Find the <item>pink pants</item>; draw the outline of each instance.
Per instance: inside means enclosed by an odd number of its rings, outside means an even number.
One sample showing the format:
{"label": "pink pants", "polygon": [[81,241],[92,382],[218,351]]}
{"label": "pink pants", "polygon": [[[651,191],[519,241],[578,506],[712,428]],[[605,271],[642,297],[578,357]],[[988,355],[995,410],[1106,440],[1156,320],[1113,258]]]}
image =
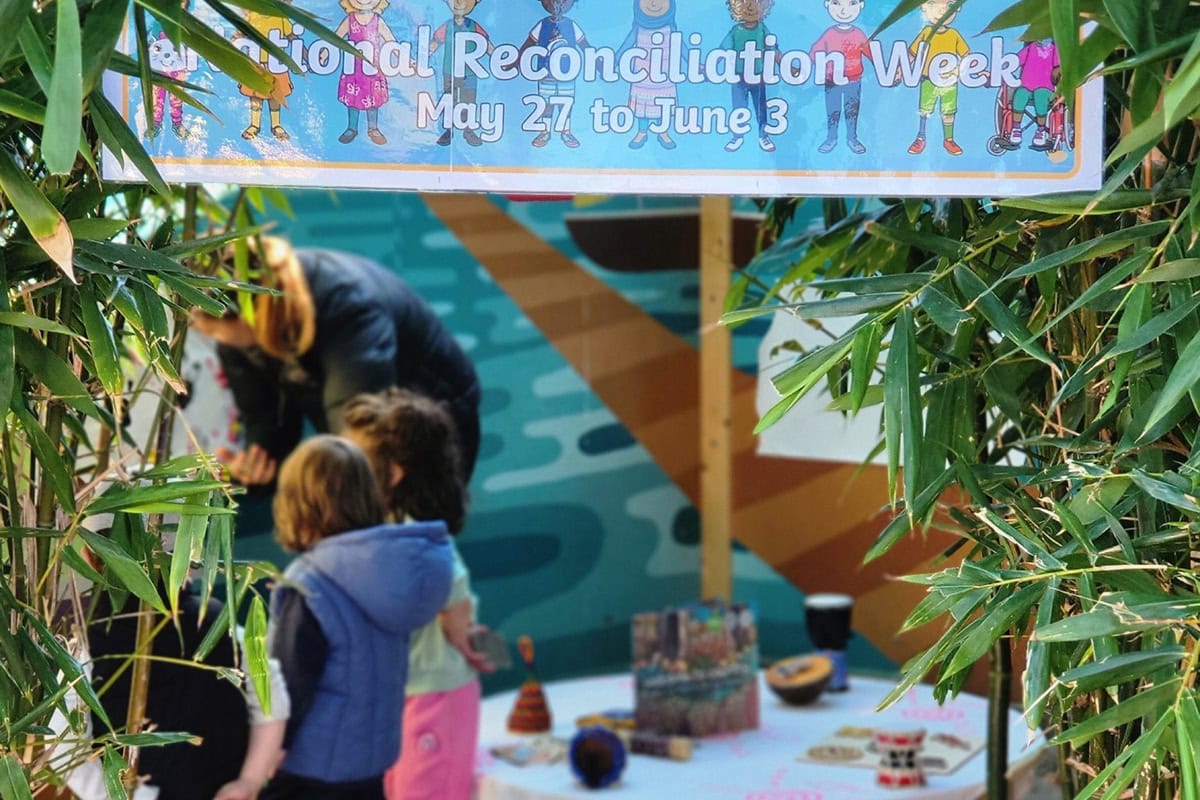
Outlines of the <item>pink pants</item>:
{"label": "pink pants", "polygon": [[481,687],[477,679],[455,690],[408,697],[404,711],[401,759],[385,774],[384,785],[387,800],[470,800],[473,786],[476,751],[479,731]]}
{"label": "pink pants", "polygon": [[[164,104],[169,103],[170,109],[170,117],[174,125],[178,126],[182,124],[183,112],[183,100],[178,96],[169,92],[164,86],[154,86],[153,114],[155,127],[160,126],[163,120]],[[184,80],[188,77],[187,71],[166,72],[167,77]]]}

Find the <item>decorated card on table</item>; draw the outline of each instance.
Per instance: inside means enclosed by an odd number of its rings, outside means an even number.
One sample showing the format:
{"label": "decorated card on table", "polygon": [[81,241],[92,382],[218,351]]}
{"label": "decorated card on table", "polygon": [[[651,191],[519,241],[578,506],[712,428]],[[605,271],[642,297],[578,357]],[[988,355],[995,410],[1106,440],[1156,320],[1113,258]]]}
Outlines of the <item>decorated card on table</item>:
{"label": "decorated card on table", "polygon": [[635,713],[638,729],[700,738],[759,727],[758,642],[754,614],[746,605],[709,602],[636,615],[633,620],[633,669],[635,684]]}
{"label": "decorated card on table", "polygon": [[[797,761],[822,764],[874,769],[879,765],[881,756],[876,743],[876,728],[845,726],[797,756]],[[986,740],[981,737],[962,736],[931,730],[924,737],[924,746],[919,756],[921,769],[928,775],[951,775],[985,748]]]}

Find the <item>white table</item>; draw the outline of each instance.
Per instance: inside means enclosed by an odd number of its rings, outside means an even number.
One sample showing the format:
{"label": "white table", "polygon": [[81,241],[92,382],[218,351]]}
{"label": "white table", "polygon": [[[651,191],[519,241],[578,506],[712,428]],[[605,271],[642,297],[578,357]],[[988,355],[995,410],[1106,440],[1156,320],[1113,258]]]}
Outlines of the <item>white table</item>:
{"label": "white table", "polygon": [[[615,800],[976,800],[985,794],[986,757],[982,751],[950,776],[929,776],[926,788],[907,790],[882,789],[874,785],[874,770],[797,762],[796,756],[846,724],[867,727],[893,722],[897,727],[923,727],[928,731],[982,736],[986,730],[987,706],[984,698],[963,695],[939,708],[929,687],[921,686],[882,714],[874,712],[879,701],[895,686],[894,682],[853,676],[849,693],[825,695],[813,705],[793,708],[784,704],[762,683],[762,727],[758,730],[699,742],[692,761],[684,763],[631,754],[620,784],[595,793],[576,782],[568,764],[517,767],[491,757],[488,748],[521,739],[506,731],[506,719],[515,699],[515,691],[490,697],[483,702],[479,758],[477,764],[477,800],[556,800],[609,797]],[[574,719],[586,713],[633,707],[633,681],[625,675],[547,684],[544,688],[553,717],[555,735],[568,739],[575,734]],[[1026,796],[1019,787],[1021,778],[1029,780],[1043,740],[1038,736],[1032,744],[1020,714],[1011,712],[1010,773],[1018,787],[1013,796]]]}

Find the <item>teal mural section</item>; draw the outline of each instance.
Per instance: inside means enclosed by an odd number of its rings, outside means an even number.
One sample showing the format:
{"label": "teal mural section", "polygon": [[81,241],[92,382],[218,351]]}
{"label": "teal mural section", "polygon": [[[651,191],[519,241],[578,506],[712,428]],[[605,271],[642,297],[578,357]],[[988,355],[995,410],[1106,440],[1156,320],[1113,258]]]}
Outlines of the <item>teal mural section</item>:
{"label": "teal mural section", "polygon": [[[523,633],[535,637],[540,672],[545,680],[629,669],[631,615],[637,612],[695,600],[699,590],[699,518],[695,508],[548,341],[416,195],[310,192],[289,192],[292,215],[273,214],[277,230],[297,245],[355,251],[394,269],[432,305],[474,360],[483,385],[481,454],[471,487],[471,515],[458,542],[480,600],[480,620],[514,640]],[[580,211],[570,202],[520,203],[496,198],[504,211],[687,341],[697,343],[699,279],[694,269],[615,273],[593,264],[575,245],[564,223],[564,213]],[[735,595],[757,606],[763,656],[772,659],[811,649],[803,625],[803,594],[740,546],[735,554]],[[239,523],[239,557],[287,560],[271,539],[268,502],[247,499]],[[739,368],[756,372],[756,348],[763,328],[752,325],[737,330],[734,359]],[[860,638],[851,645],[852,663],[861,670],[890,671],[894,666]],[[515,686],[523,676],[516,670],[487,678],[486,690]],[[644,206],[645,201],[617,198],[598,206],[598,211]],[[654,202],[687,206],[695,202],[677,199]]]}

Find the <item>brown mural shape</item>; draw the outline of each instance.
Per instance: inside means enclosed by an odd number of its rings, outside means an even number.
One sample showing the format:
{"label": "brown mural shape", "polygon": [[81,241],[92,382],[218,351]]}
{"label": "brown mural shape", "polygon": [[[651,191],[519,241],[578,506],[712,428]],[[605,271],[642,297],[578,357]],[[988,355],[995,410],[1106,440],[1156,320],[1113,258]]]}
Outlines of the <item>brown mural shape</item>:
{"label": "brown mural shape", "polygon": [[[425,202],[656,461],[694,503],[699,496],[699,354],[695,348],[515,220],[484,196],[426,195]],[[895,635],[907,614],[924,594],[921,587],[892,580],[895,576],[925,571],[954,537],[935,531],[911,537],[886,557],[864,568],[861,558],[889,520],[885,469],[828,461],[768,458],[755,453],[756,381],[733,367],[734,536],[804,592],[838,591],[856,596],[855,629],[882,652],[899,664],[931,645],[939,631],[933,625],[899,638]]]}

